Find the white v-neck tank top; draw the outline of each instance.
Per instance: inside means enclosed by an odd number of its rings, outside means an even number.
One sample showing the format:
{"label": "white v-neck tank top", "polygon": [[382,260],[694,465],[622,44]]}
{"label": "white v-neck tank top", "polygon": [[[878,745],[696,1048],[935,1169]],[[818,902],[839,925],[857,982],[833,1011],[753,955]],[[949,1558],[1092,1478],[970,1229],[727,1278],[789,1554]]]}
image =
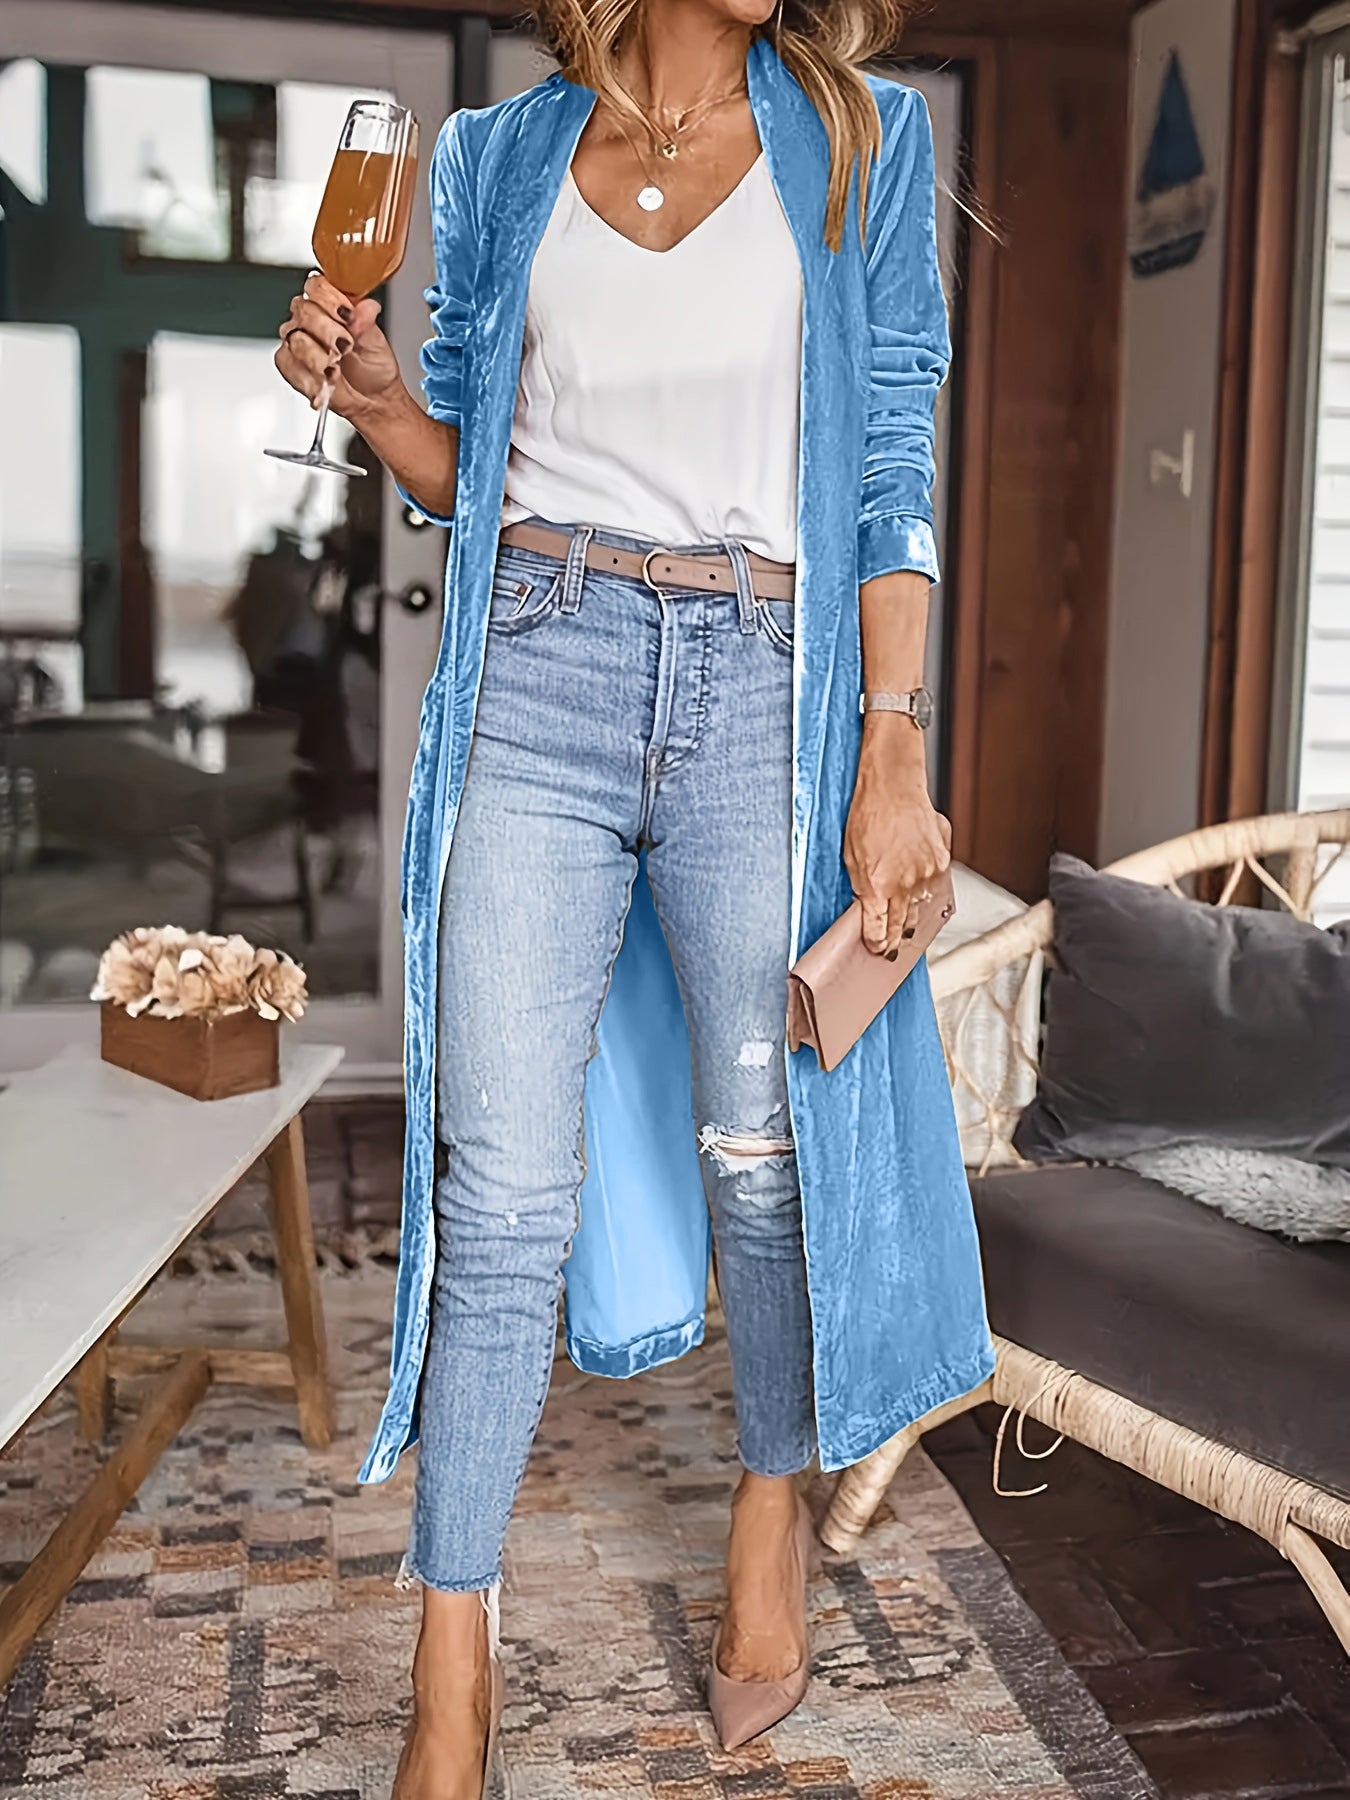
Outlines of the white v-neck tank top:
{"label": "white v-neck tank top", "polygon": [[795,247],[762,154],[731,194],[686,237],[664,253],[642,248],[611,227],[586,203],[569,171],[535,256],[529,287],[521,372],[507,469],[503,524],[532,515],[560,524],[591,524],[680,548],[732,538],[764,556],[788,563],[795,559],[801,336],[801,279]]}

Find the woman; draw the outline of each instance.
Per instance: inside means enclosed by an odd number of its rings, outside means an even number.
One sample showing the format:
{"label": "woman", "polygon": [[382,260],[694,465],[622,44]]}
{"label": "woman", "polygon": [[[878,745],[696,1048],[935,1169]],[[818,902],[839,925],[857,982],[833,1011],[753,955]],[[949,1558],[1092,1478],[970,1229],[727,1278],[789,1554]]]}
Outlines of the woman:
{"label": "woman", "polygon": [[544,0],[540,22],[563,71],[505,104],[451,118],[433,156],[433,335],[423,352],[427,414],[410,398],[369,301],[353,307],[317,276],[292,306],[277,367],[311,399],[323,383],[423,513],[452,526],[442,649],[424,704],[405,843],[408,1141],[392,1387],[362,1479],[383,1480],[420,1431],[420,1462],[407,1570],[424,1588],[413,1723],[396,1782],[397,1800],[475,1800],[487,1781],[500,1683],[493,1645],[502,1540],[547,1387],[564,1259],[569,1353],[584,1369],[627,1375],[700,1341],[710,1214],[732,1358],[742,1474],[732,1507],[725,1611],[714,1646],[709,1695],[723,1742],[737,1744],[790,1711],[807,1684],[803,1570],[813,1542],[793,1478],[814,1459],[839,1469],[990,1372],[975,1236],[931,998],[920,968],[832,1075],[784,1047],[787,966],[858,894],[869,948],[893,956],[913,897],[948,863],[948,833],[926,794],[921,687],[928,587],[936,575],[931,506],[933,411],[950,352],[935,250],[932,139],[921,98],[852,66],[897,39],[895,0],[679,0]]}

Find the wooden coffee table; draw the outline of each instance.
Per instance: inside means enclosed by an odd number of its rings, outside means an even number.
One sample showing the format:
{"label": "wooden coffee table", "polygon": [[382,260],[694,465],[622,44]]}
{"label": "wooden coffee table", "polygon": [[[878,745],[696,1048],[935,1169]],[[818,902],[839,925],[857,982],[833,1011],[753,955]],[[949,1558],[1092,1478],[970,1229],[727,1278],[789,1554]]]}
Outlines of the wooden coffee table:
{"label": "wooden coffee table", "polygon": [[[342,1059],[337,1047],[290,1041],[284,1031],[279,1087],[222,1101],[200,1103],[88,1056],[64,1057],[15,1078],[0,1096],[0,1449],[16,1437],[65,1378],[74,1377],[82,1435],[101,1439],[110,1423],[112,1382],[119,1374],[157,1377],[132,1428],[23,1574],[0,1599],[0,1687],[9,1680],[37,1630],[64,1597],[161,1454],[214,1381],[236,1382],[294,1393],[304,1442],[317,1449],[332,1441],[333,1409],[305,1167],[301,1110]],[[201,1226],[259,1156],[266,1156],[288,1343],[280,1348],[136,1345],[118,1339],[120,1322],[184,1242]]]}

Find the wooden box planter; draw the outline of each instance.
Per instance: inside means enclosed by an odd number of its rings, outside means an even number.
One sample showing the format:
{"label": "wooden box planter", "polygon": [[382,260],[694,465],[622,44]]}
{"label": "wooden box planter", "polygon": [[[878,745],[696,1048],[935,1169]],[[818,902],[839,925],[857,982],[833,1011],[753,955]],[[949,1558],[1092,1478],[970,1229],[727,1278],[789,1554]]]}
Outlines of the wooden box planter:
{"label": "wooden box planter", "polygon": [[101,1052],[103,1060],[199,1100],[214,1100],[279,1086],[279,1020],[267,1020],[251,1009],[210,1021],[195,1017],[168,1019],[144,1013],[133,1017],[122,1007],[106,1000],[101,1007]]}

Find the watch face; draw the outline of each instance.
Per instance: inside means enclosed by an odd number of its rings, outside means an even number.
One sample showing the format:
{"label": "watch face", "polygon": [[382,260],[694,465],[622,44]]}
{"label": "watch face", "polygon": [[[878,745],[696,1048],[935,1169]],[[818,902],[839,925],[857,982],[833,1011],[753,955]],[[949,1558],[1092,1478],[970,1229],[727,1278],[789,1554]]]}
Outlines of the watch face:
{"label": "watch face", "polygon": [[932,693],[925,687],[920,687],[912,693],[912,715],[918,727],[925,730],[931,725],[934,713],[934,703]]}

